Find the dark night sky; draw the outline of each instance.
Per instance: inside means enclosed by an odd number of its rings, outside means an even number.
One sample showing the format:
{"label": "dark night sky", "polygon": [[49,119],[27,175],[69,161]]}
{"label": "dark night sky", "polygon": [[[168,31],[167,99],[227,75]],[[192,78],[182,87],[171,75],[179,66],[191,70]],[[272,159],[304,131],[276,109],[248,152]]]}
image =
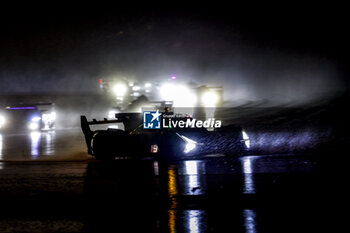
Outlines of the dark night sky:
{"label": "dark night sky", "polygon": [[172,73],[185,80],[223,84],[230,90],[232,98],[301,100],[309,98],[320,98],[339,93],[347,89],[347,54],[348,38],[346,34],[346,17],[340,10],[326,7],[319,11],[314,8],[290,10],[249,10],[242,12],[240,8],[210,7],[176,8],[113,9],[108,11],[108,5],[102,10],[66,10],[59,8],[41,11],[18,10],[1,15],[0,60],[0,93],[32,93],[55,92],[71,93],[77,91],[86,93],[96,91],[96,79],[117,76],[129,77],[139,80],[163,79]]}

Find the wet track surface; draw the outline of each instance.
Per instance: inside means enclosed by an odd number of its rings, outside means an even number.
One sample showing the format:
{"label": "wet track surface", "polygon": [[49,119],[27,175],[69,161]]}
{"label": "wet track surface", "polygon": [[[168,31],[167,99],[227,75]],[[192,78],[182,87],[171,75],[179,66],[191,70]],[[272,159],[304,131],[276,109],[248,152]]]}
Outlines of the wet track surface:
{"label": "wet track surface", "polygon": [[7,161],[22,161],[45,160],[83,160],[87,158],[85,151],[84,139],[80,128],[72,128],[70,129],[65,129],[48,131],[36,132],[37,131],[29,132],[25,131],[21,132],[6,132],[0,133],[0,160]]}
{"label": "wet track surface", "polygon": [[152,159],[134,160],[119,159],[109,163],[102,163],[87,156],[82,136],[79,128],[52,132],[39,133],[1,134],[0,197],[2,201],[0,219],[0,232],[160,232],[312,232],[323,227],[321,219],[327,214],[324,203],[320,205],[326,186],[320,175],[320,168],[317,157],[306,155],[252,155],[240,157],[211,156],[201,159],[192,159],[168,163]]}

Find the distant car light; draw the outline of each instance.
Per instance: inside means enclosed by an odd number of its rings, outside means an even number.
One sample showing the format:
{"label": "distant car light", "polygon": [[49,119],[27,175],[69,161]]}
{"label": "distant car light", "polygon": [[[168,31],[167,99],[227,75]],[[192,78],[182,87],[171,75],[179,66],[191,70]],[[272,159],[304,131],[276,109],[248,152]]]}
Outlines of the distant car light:
{"label": "distant car light", "polygon": [[197,102],[197,98],[195,94],[191,91],[191,89],[186,86],[182,85],[176,85],[171,83],[167,83],[163,85],[162,85],[160,89],[160,97],[165,101],[173,101],[173,106],[176,107],[194,107]]}
{"label": "distant car light", "polygon": [[149,88],[153,85],[151,83],[145,83],[145,88]]}
{"label": "distant car light", "polygon": [[215,107],[219,100],[219,98],[218,94],[212,91],[209,91],[204,93],[201,99],[202,103],[205,107]]}
{"label": "distant car light", "polygon": [[139,91],[141,89],[140,86],[133,86],[132,89],[134,91]]}
{"label": "distant car light", "polygon": [[117,84],[113,87],[113,90],[115,94],[117,97],[121,97],[125,96],[125,95],[127,91],[127,86],[125,84],[121,83]]}
{"label": "distant car light", "polygon": [[31,130],[38,130],[39,128],[39,123],[35,122],[32,122],[28,124],[28,128]]}
{"label": "distant car light", "polygon": [[38,122],[42,119],[40,118],[42,117],[36,116],[30,119],[32,120],[30,121],[34,122]]}
{"label": "distant car light", "polygon": [[244,141],[247,148],[249,149],[250,147],[250,140],[248,134],[243,130],[242,129],[242,133],[243,141]]}

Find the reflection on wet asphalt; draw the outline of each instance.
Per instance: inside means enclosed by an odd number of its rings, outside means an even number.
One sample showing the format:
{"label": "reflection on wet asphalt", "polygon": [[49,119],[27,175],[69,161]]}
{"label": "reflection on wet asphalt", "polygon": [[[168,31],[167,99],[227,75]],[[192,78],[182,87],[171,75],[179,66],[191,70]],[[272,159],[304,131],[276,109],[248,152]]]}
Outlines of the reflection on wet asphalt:
{"label": "reflection on wet asphalt", "polygon": [[[20,232],[173,232],[245,232],[249,233],[262,232],[313,232],[318,223],[318,218],[325,213],[317,198],[322,195],[318,161],[313,156],[247,156],[235,158],[217,156],[200,159],[179,161],[171,163],[152,159],[136,160],[119,159],[108,163],[103,163],[92,159],[72,162],[61,161],[61,155],[71,152],[72,156],[80,150],[85,151],[85,146],[73,145],[81,140],[78,133],[73,130],[63,133],[57,132],[25,136],[1,135],[0,140],[0,151],[3,161],[0,162],[0,198],[7,201],[2,204],[2,210],[0,214],[0,233],[10,229]],[[59,161],[43,161],[39,158],[50,158],[51,155]],[[15,141],[21,142],[24,147],[14,147]],[[5,160],[27,160],[31,161],[22,162]]]}
{"label": "reflection on wet asphalt", "polygon": [[[88,196],[99,201],[90,206],[97,213],[103,213],[103,206],[107,205],[118,210],[113,217],[106,213],[90,220],[88,225],[90,229],[99,229],[101,225],[111,227],[116,230],[127,228],[136,231],[140,230],[139,225],[133,225],[132,222],[139,222],[143,227],[148,226],[148,231],[153,232],[287,232],[305,232],[315,227],[314,222],[321,213],[314,195],[318,194],[319,177],[317,163],[310,157],[278,156],[248,156],[239,158],[227,158],[223,157],[181,161],[169,164],[150,160],[139,161],[117,160],[114,164],[88,163],[86,187]],[[278,173],[274,172],[274,166],[280,166]],[[112,225],[108,223],[111,218],[120,220],[114,220]]]}
{"label": "reflection on wet asphalt", "polygon": [[85,142],[80,128],[76,128],[74,129],[59,130],[35,132],[10,132],[0,133],[0,160],[24,160],[51,159],[64,160],[68,159],[73,160],[87,159],[86,152],[84,156],[81,152],[85,152]]}

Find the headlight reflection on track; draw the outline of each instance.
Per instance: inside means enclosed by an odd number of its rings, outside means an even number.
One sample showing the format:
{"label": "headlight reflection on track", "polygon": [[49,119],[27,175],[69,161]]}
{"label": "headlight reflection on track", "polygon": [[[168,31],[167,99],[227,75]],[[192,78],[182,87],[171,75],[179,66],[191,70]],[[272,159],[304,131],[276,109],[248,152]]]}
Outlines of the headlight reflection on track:
{"label": "headlight reflection on track", "polygon": [[204,173],[205,175],[205,163],[202,161],[197,160],[193,160],[191,161],[185,161],[184,163],[183,172],[181,173],[181,177],[180,182],[181,180],[183,186],[182,190],[183,194],[188,195],[201,195],[205,194],[206,190],[206,183]]}
{"label": "headlight reflection on track", "polygon": [[243,193],[248,194],[255,194],[256,191],[255,186],[254,167],[254,159],[255,161],[256,157],[251,156],[241,157],[242,169],[244,177],[244,180]]}
{"label": "headlight reflection on track", "polygon": [[6,121],[5,117],[0,115],[0,129],[5,125]]}
{"label": "headlight reflection on track", "polygon": [[36,159],[39,155],[39,148],[41,137],[41,133],[39,132],[32,132],[30,133],[31,143],[31,154],[34,159]]}
{"label": "headlight reflection on track", "polygon": [[2,156],[3,142],[3,137],[0,133],[0,160],[2,160]]}

